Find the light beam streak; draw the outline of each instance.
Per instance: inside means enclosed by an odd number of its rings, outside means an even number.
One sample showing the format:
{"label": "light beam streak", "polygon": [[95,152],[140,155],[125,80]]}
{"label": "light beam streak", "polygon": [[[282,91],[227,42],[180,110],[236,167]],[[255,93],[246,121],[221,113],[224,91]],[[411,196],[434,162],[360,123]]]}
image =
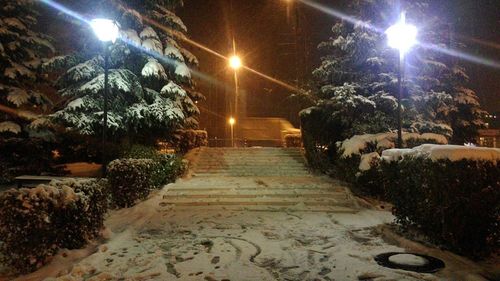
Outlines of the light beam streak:
{"label": "light beam streak", "polygon": [[[179,39],[183,41],[220,58],[229,61],[229,58],[189,38],[182,33],[178,31],[160,24],[156,21],[142,15],[141,15],[145,21],[161,29]],[[39,0],[42,2],[72,17],[88,24],[89,24],[89,20],[85,19],[84,17],[60,4],[50,0]],[[298,92],[301,90],[277,79],[251,68],[247,66],[243,66],[243,68],[261,77],[279,85],[293,91]],[[163,56],[159,56],[159,54],[150,51],[129,41],[128,44],[140,49],[156,58],[168,63],[172,63],[172,60]],[[213,82],[216,80],[191,68],[190,69],[192,74],[206,81]],[[163,10],[165,8],[159,7]]]}
{"label": "light beam streak", "polygon": [[448,48],[444,48],[434,44],[430,44],[419,42],[418,45],[424,48],[433,50],[450,56],[457,57],[466,61],[474,63],[479,64],[493,68],[500,69],[500,62],[490,59],[473,55],[468,54],[460,51]]}
{"label": "light beam streak", "polygon": [[84,17],[68,8],[56,2],[49,0],[38,0],[41,2],[65,14],[70,16],[87,24],[90,24],[90,21]]}
{"label": "light beam streak", "polygon": [[[120,40],[124,42],[131,47],[136,49],[149,55],[165,63],[171,65],[176,66],[180,63],[163,55],[152,51],[143,47],[128,39],[123,36],[120,36]],[[90,25],[90,21],[83,16],[60,4],[50,0],[39,0],[43,3],[69,16],[82,22]],[[189,68],[192,75],[206,82],[211,83],[223,88],[228,92],[235,91],[231,87],[204,73],[198,71],[192,68]],[[224,56],[189,39],[181,33],[171,29],[168,32],[185,41],[190,42],[194,45],[199,45],[197,46],[221,58],[226,59]]]}
{"label": "light beam streak", "polygon": [[[144,20],[150,24],[168,33],[185,42],[203,50],[229,62],[230,58],[219,53],[193,40],[188,38],[183,34],[177,31],[163,25],[147,17],[144,17]],[[264,73],[244,65],[242,65],[242,68],[250,72],[292,91],[299,92],[301,90],[293,86],[280,80],[270,76]]]}
{"label": "light beam streak", "polygon": [[356,18],[356,17],[351,16],[331,8],[327,6],[313,1],[305,0],[296,0],[310,7],[320,11],[324,13],[337,18],[351,23],[358,26],[361,26],[370,30],[381,33],[383,33],[386,31],[372,25],[369,23]]}

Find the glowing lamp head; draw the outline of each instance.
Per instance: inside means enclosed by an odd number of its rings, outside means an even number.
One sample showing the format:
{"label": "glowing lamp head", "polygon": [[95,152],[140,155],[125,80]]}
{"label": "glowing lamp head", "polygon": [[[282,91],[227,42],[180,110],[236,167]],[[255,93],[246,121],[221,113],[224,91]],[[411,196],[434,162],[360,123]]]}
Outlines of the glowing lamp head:
{"label": "glowing lamp head", "polygon": [[90,21],[90,25],[99,40],[105,42],[115,42],[119,35],[119,29],[116,23],[112,20],[98,18],[100,19],[94,19]]}
{"label": "glowing lamp head", "polygon": [[385,33],[387,36],[388,41],[388,45],[392,48],[398,49],[402,54],[406,53],[410,48],[416,44],[418,31],[416,27],[413,25],[406,23],[405,14],[402,12],[399,22],[393,25],[386,30]]}
{"label": "glowing lamp head", "polygon": [[231,126],[235,124],[236,122],[235,118],[231,117],[230,117],[228,121]]}
{"label": "glowing lamp head", "polygon": [[241,59],[238,56],[234,55],[229,59],[229,64],[231,68],[235,70],[239,69],[242,65]]}

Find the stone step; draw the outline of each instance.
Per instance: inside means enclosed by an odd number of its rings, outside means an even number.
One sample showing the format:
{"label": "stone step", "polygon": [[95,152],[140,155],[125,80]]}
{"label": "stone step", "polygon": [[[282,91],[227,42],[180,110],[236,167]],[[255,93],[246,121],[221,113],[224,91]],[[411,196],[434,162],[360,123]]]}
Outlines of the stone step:
{"label": "stone step", "polygon": [[283,158],[273,159],[266,158],[258,159],[253,158],[231,159],[225,158],[223,159],[200,159],[195,162],[198,164],[222,164],[229,163],[238,164],[243,165],[241,164],[258,163],[283,163],[298,164],[302,164],[305,162],[300,159]]}
{"label": "stone step", "polygon": [[329,178],[325,176],[316,176],[312,174],[308,174],[301,177],[296,177],[292,178],[276,176],[274,177],[254,177],[250,178],[232,177],[226,177],[223,181],[219,179],[205,179],[207,178],[199,179],[194,178],[186,179],[179,179],[175,184],[175,186],[181,186],[185,185],[190,186],[199,186],[201,187],[214,186],[218,187],[223,186],[227,187],[235,185],[246,187],[261,186],[267,186],[265,185],[274,186],[279,185],[287,187],[300,185],[311,186],[346,186],[343,182]]}
{"label": "stone step", "polygon": [[252,176],[265,177],[267,176],[272,177],[278,176],[297,177],[301,177],[308,174],[306,173],[308,172],[296,173],[252,173],[234,172],[230,172],[232,173],[226,172],[227,173],[220,172],[222,173],[193,173],[192,176],[195,177],[205,178],[216,177],[254,177]]}
{"label": "stone step", "polygon": [[308,171],[304,169],[292,168],[260,167],[256,167],[254,168],[250,167],[238,169],[230,168],[224,168],[221,167],[217,168],[195,168],[191,170],[195,173],[208,173],[208,174],[212,173],[216,174],[223,173],[262,173],[266,174],[273,173],[278,173],[279,175],[284,174],[291,174],[295,173],[308,174]]}
{"label": "stone step", "polygon": [[200,155],[204,155],[216,157],[225,156],[239,157],[246,156],[268,157],[279,156],[281,156],[302,157],[304,155],[300,152],[276,151],[247,151],[241,150],[243,151],[236,151],[232,152],[224,151],[214,151],[216,152],[208,151],[202,151],[201,150]]}
{"label": "stone step", "polygon": [[321,200],[317,199],[299,198],[239,198],[235,199],[231,198],[212,198],[192,199],[183,197],[174,199],[170,198],[163,200],[163,203],[168,205],[183,206],[257,206],[261,205],[266,206],[278,206],[278,207],[299,205],[312,206],[335,206],[350,207],[353,205],[347,200],[339,200],[331,198]]}
{"label": "stone step", "polygon": [[355,208],[346,207],[338,206],[307,206],[303,205],[287,206],[267,206],[263,205],[251,206],[252,205],[245,206],[223,205],[210,205],[206,206],[175,206],[173,210],[181,212],[185,211],[188,212],[221,210],[234,211],[242,211],[265,212],[288,212],[292,213],[299,212],[318,212],[341,213],[355,213],[359,211]]}
{"label": "stone step", "polygon": [[201,190],[194,191],[170,190],[164,197],[164,199],[177,198],[249,198],[299,198],[320,198],[347,199],[348,197],[346,193],[340,192],[323,192],[319,193],[315,190],[244,190],[239,189],[235,190],[210,190],[212,191],[205,190],[199,191]]}
{"label": "stone step", "polygon": [[265,159],[259,160],[246,158],[244,159],[230,159],[208,160],[199,160],[192,164],[201,165],[239,165],[272,164],[284,165],[287,164],[296,165],[300,165],[304,166],[305,161],[301,161],[292,159]]}
{"label": "stone step", "polygon": [[261,186],[249,187],[241,186],[229,187],[219,186],[221,187],[215,186],[207,187],[191,185],[174,185],[176,186],[169,187],[167,191],[186,192],[191,192],[189,191],[198,192],[230,192],[235,190],[245,192],[268,192],[266,191],[273,192],[314,192],[318,193],[327,192],[345,192],[345,188],[341,187],[337,187],[327,186],[322,187],[312,186],[313,187],[303,186],[284,187],[278,186],[266,186],[268,187]]}
{"label": "stone step", "polygon": [[302,164],[302,166],[305,162],[299,159],[282,158],[278,159],[267,159],[269,158],[257,159],[248,158],[240,159],[229,159],[226,158],[222,159],[200,159],[195,162],[197,164],[228,164],[230,163],[236,165],[243,165],[256,163],[261,164],[271,163],[276,164],[284,163],[291,164]]}
{"label": "stone step", "polygon": [[249,166],[271,165],[278,166],[288,166],[288,165],[296,167],[300,167],[304,168],[305,164],[301,162],[293,161],[263,161],[259,162],[251,161],[240,161],[232,162],[226,161],[223,161],[219,162],[198,162],[192,163],[192,167],[207,166],[244,166],[242,167]]}

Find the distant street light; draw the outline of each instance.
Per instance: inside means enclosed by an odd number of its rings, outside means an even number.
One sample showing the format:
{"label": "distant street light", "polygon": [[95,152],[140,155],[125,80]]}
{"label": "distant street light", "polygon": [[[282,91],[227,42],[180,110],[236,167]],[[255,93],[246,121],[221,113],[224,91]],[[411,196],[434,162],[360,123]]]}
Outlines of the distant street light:
{"label": "distant street light", "polygon": [[230,123],[231,137],[231,145],[232,147],[236,146],[234,144],[234,126],[236,122],[235,118],[231,117],[230,117],[228,121],[229,125]]}
{"label": "distant street light", "polygon": [[92,28],[97,38],[105,44],[104,59],[104,68],[105,72],[104,81],[104,91],[103,120],[102,143],[102,156],[103,162],[102,164],[103,178],[106,174],[106,167],[107,163],[105,143],[106,143],[107,124],[108,114],[108,92],[109,84],[108,86],[109,66],[109,45],[115,42],[119,35],[119,28],[113,20],[107,19],[98,18],[90,21],[90,25]]}
{"label": "distant street light", "polygon": [[385,33],[387,36],[389,46],[399,51],[398,80],[398,94],[397,98],[398,104],[397,120],[398,122],[398,136],[397,147],[402,148],[402,143],[401,100],[402,94],[404,90],[405,66],[407,52],[415,45],[417,41],[416,39],[418,31],[416,27],[406,23],[406,17],[403,11],[398,22],[387,29]]}
{"label": "distant street light", "polygon": [[232,69],[237,70],[241,68],[242,64],[242,62],[239,56],[235,55],[233,55],[229,60],[229,65]]}

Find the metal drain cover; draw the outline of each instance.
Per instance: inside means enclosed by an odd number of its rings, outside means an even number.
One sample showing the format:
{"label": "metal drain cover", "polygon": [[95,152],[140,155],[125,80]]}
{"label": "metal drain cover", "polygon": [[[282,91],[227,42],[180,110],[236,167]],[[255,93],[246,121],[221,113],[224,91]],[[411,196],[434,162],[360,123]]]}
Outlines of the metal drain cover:
{"label": "metal drain cover", "polygon": [[423,273],[432,273],[436,272],[445,267],[445,263],[441,260],[430,256],[414,253],[393,252],[385,253],[376,256],[375,261],[380,265],[389,268],[395,269],[399,269],[416,272]]}

